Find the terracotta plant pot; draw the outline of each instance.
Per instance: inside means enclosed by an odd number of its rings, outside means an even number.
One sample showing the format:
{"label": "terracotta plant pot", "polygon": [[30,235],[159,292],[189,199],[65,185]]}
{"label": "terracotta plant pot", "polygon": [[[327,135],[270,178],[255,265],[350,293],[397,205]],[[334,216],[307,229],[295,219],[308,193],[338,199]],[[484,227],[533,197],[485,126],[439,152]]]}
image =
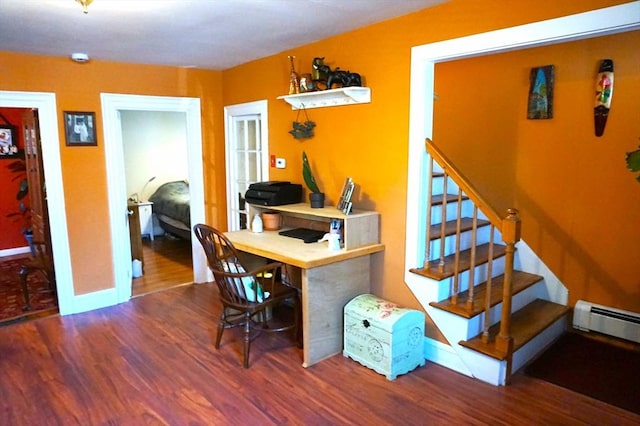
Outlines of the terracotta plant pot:
{"label": "terracotta plant pot", "polygon": [[263,212],[262,215],[263,226],[264,230],[270,230],[268,231],[279,230],[281,227],[281,223],[282,217],[280,213],[276,212]]}

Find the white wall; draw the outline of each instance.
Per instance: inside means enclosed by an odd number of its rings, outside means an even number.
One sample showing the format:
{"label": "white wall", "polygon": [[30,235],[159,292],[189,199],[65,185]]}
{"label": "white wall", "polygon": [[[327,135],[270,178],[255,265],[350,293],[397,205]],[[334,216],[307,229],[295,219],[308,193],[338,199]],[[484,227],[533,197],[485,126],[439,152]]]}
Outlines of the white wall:
{"label": "white wall", "polygon": [[[188,167],[186,133],[186,114],[179,112],[147,111],[121,111],[121,120],[127,192],[129,197],[136,193],[139,200],[146,200],[163,183],[188,178]],[[140,194],[146,182],[154,176],[157,177],[145,187],[144,194]]]}

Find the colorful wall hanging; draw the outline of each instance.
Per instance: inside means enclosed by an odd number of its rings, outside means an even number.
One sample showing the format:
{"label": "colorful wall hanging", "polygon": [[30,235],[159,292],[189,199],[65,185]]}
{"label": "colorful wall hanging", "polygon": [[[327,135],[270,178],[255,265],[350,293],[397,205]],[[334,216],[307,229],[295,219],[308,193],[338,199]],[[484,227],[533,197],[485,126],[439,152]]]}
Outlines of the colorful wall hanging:
{"label": "colorful wall hanging", "polygon": [[530,74],[530,87],[528,99],[527,119],[549,119],[553,118],[553,97],[554,75],[554,65],[532,68]]}
{"label": "colorful wall hanging", "polygon": [[594,113],[595,134],[598,138],[603,135],[611,105],[614,77],[613,61],[610,59],[604,59],[600,64],[596,81],[596,95]]}

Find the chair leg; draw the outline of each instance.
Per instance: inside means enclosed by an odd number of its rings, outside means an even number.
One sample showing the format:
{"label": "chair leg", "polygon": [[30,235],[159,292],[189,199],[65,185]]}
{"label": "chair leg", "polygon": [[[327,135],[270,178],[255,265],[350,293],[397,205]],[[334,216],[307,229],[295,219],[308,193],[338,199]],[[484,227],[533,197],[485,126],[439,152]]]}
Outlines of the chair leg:
{"label": "chair leg", "polygon": [[225,326],[226,321],[225,308],[223,308],[223,312],[221,315],[218,327],[216,340],[215,345],[215,349],[219,349],[222,336]]}
{"label": "chair leg", "polygon": [[25,304],[22,309],[25,311],[30,309],[30,300],[28,287],[27,283],[28,275],[30,272],[29,268],[25,267],[22,267],[19,272],[21,284],[22,291]]}
{"label": "chair leg", "polygon": [[245,315],[245,326],[243,342],[244,346],[244,368],[249,368],[249,364],[250,342],[250,333],[251,329],[250,325],[251,321],[251,315],[248,311]]}

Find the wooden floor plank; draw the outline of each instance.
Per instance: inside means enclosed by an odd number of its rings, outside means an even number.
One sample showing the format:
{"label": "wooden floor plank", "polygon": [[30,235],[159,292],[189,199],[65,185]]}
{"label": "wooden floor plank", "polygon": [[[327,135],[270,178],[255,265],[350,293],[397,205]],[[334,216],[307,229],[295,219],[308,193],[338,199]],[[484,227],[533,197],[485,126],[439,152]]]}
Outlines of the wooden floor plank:
{"label": "wooden floor plank", "polygon": [[190,241],[162,236],[155,238],[153,242],[147,238],[143,239],[144,272],[141,277],[133,279],[132,288],[132,296],[134,297],[169,288],[174,286],[193,282],[193,274],[191,245]]}
{"label": "wooden floor plank", "polygon": [[252,343],[251,368],[242,368],[241,341],[239,330],[225,330],[220,351],[213,346],[220,308],[214,283],[183,286],[146,295],[115,306],[75,315],[50,317],[0,328],[0,371],[4,372],[0,386],[0,425],[135,425],[148,424],[193,425],[258,424],[326,425],[511,424],[605,424],[628,425],[640,423],[640,416],[524,375],[515,374],[509,387],[494,387],[431,363],[391,381],[350,359],[337,355],[306,369],[301,366],[302,354],[288,334],[263,335]]}

